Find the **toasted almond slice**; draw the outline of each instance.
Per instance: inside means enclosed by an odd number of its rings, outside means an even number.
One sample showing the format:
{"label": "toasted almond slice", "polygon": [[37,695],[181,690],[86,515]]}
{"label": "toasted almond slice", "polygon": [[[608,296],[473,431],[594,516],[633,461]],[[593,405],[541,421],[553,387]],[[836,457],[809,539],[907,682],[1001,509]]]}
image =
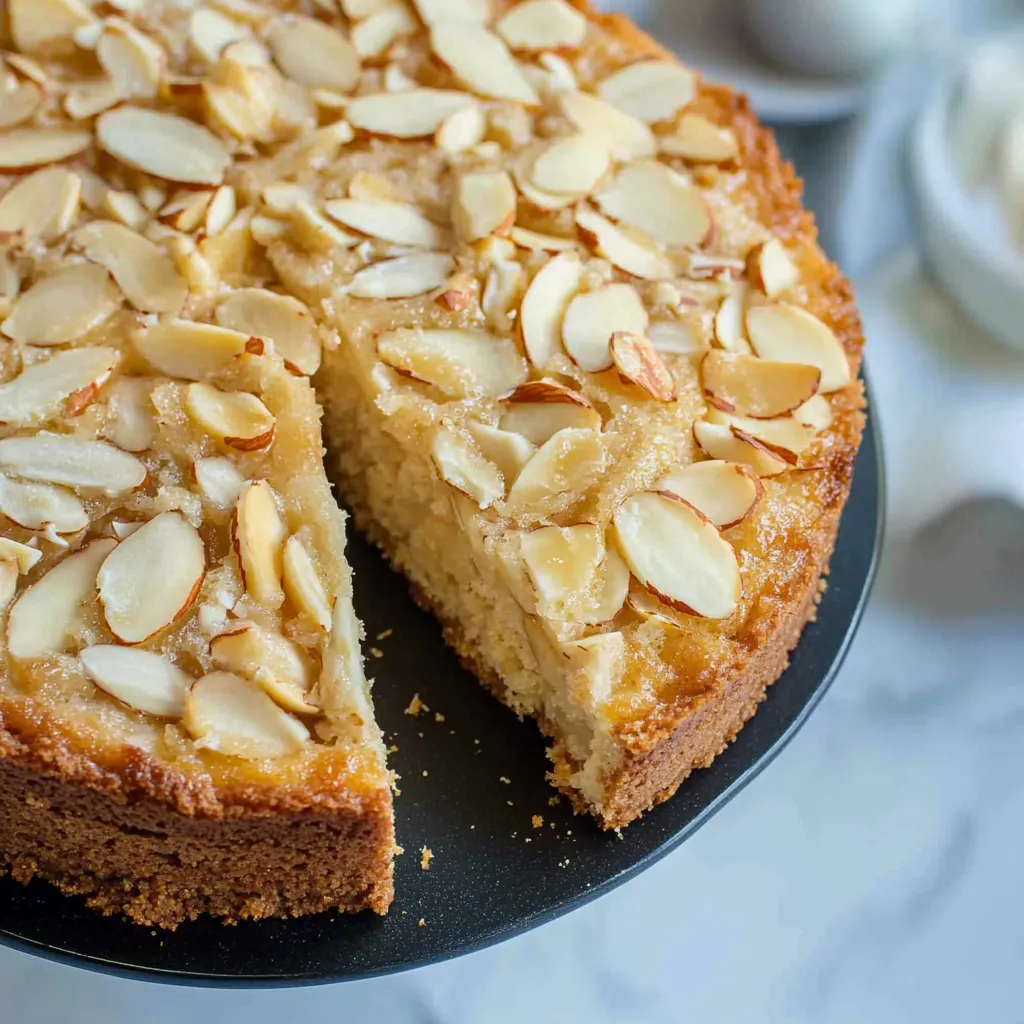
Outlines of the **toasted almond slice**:
{"label": "toasted almond slice", "polygon": [[768,419],[759,419],[737,415],[717,408],[709,408],[705,418],[711,422],[723,424],[749,435],[791,464],[796,464],[800,455],[813,441],[816,433],[813,428],[799,422],[791,414]]}
{"label": "toasted almond slice", "polygon": [[583,395],[554,380],[542,379],[521,384],[513,393],[503,400],[505,408],[500,424],[501,429],[521,435],[535,445],[543,445],[558,431],[570,428],[600,431],[602,426],[601,415]]}
{"label": "toasted almond slice", "polygon": [[215,636],[210,643],[210,654],[215,665],[244,678],[251,679],[285,710],[300,714],[316,714],[319,709],[309,699],[309,690],[314,680],[311,667],[298,645],[280,635],[261,629],[253,623],[244,622],[231,625],[230,631]]}
{"label": "toasted almond slice", "polygon": [[507,233],[515,219],[516,209],[516,191],[511,179],[504,171],[492,172],[476,172],[464,174],[459,177],[456,188],[453,219],[460,234],[469,241],[485,238],[493,233]]}
{"label": "toasted almond slice", "polygon": [[238,499],[233,527],[233,540],[247,591],[255,600],[273,607],[279,607],[284,598],[281,582],[283,551],[286,530],[277,508],[273,490],[266,480],[256,480],[247,486]]}
{"label": "toasted almond slice", "polygon": [[78,339],[103,322],[117,309],[122,300],[120,292],[103,267],[83,263],[66,265],[51,275],[38,281],[18,299],[11,314],[0,325],[0,332],[22,344],[47,346],[62,344]]}
{"label": "toasted almond slice", "polygon": [[393,6],[386,6],[352,28],[351,39],[356,51],[364,58],[381,57],[397,40],[416,31],[419,23],[407,7],[397,4]]}
{"label": "toasted almond slice", "polygon": [[441,287],[449,277],[454,267],[454,259],[448,253],[421,253],[381,261],[364,268],[356,273],[347,289],[348,293],[359,298],[376,299],[393,299],[417,296]]}
{"label": "toasted almond slice", "polygon": [[156,426],[151,398],[154,383],[152,379],[121,376],[108,387],[106,399],[108,412],[108,418],[104,428],[104,435],[119,448],[131,452],[141,452],[151,447],[156,433]]}
{"label": "toasted almond slice", "polygon": [[332,623],[332,607],[324,586],[309,551],[297,535],[290,536],[284,546],[282,562],[282,577],[285,593],[296,610],[307,616],[323,630],[330,631]]}
{"label": "toasted almond slice", "polygon": [[200,427],[229,446],[241,451],[257,451],[268,447],[273,441],[276,423],[275,417],[259,398],[246,392],[238,391],[226,392],[205,383],[192,383],[186,387],[184,406]]}
{"label": "toasted almond slice", "polygon": [[49,53],[72,49],[76,31],[93,23],[96,18],[80,0],[11,0],[8,5],[11,36],[17,49],[27,53]]}
{"label": "toasted almond slice", "polygon": [[[483,141],[486,133],[487,123],[482,107],[477,102],[461,107],[450,114],[438,125],[434,141],[438,149],[450,154],[465,152]],[[408,95],[410,90],[406,90],[402,95]]]}
{"label": "toasted almond slice", "polygon": [[600,434],[594,430],[568,428],[558,431],[543,444],[523,469],[508,495],[508,504],[526,508],[547,498],[568,493],[582,493],[596,481],[604,470],[607,456]]}
{"label": "toasted almond slice", "polygon": [[604,556],[604,544],[602,532],[596,525],[587,523],[568,527],[546,526],[525,534],[521,538],[521,550],[526,569],[537,596],[537,610],[543,617],[559,621],[576,620],[581,606],[587,603],[588,594]]}
{"label": "toasted almond slice", "polygon": [[777,298],[798,283],[800,278],[799,269],[780,242],[775,238],[752,249],[747,260],[748,270],[754,285],[770,298]]}
{"label": "toasted almond slice", "polygon": [[527,0],[527,2],[518,4],[500,19],[496,27],[497,31],[511,48],[519,50],[539,50],[577,47],[584,41],[587,28],[586,16],[562,0]]}
{"label": "toasted almond slice", "polygon": [[634,581],[629,587],[626,599],[626,605],[636,614],[645,619],[654,619],[675,629],[683,628],[687,621],[686,615],[668,606],[652,594],[640,584]]}
{"label": "toasted almond slice", "polygon": [[728,352],[740,354],[748,354],[752,351],[746,335],[746,310],[751,288],[746,282],[737,281],[732,283],[715,316],[715,337],[719,345]]}
{"label": "toasted almond slice", "polygon": [[235,504],[246,482],[244,478],[229,458],[217,456],[198,459],[193,465],[193,471],[199,491],[206,499],[219,508],[228,508]]}
{"label": "toasted almond slice", "polygon": [[577,197],[569,193],[559,193],[549,192],[538,187],[533,180],[532,174],[534,162],[547,148],[543,142],[536,142],[527,146],[514,156],[510,165],[511,174],[521,195],[533,205],[542,210],[555,210],[564,208],[572,204]]}
{"label": "toasted almond slice", "polygon": [[624,283],[611,283],[594,291],[579,294],[569,304],[562,325],[561,333],[565,350],[581,368],[590,372],[597,372],[610,368],[614,363],[609,344],[611,338],[617,331],[643,335],[647,328],[648,316],[640,296],[632,286]]}
{"label": "toasted almond slice", "polygon": [[62,167],[44,167],[21,179],[0,199],[0,235],[8,233],[20,235],[22,242],[31,242],[37,239],[51,241],[66,232],[77,216],[82,190],[82,180],[79,175]]}
{"label": "toasted almond slice", "polygon": [[668,167],[655,161],[642,161],[623,168],[609,187],[597,195],[596,200],[603,211],[612,218],[636,228],[652,238],[669,246],[696,246],[705,243],[711,229],[712,221],[707,207],[698,190],[680,179]]}
{"label": "toasted almond slice", "polygon": [[26,127],[0,133],[0,171],[24,171],[65,160],[84,152],[92,144],[92,135],[89,131],[74,130],[52,127]]}
{"label": "toasted almond slice", "polygon": [[307,306],[298,299],[259,288],[244,288],[233,291],[216,309],[216,320],[221,326],[249,336],[269,339],[284,360],[303,374],[311,375],[319,368],[321,357],[321,345],[315,322]]}
{"label": "toasted almond slice", "polygon": [[735,134],[731,129],[718,126],[702,115],[694,113],[685,113],[679,119],[673,133],[659,136],[658,140],[660,151],[665,154],[697,162],[721,163],[736,159],[739,154],[739,145]]}
{"label": "toasted almond slice", "polygon": [[327,202],[324,207],[326,213],[341,224],[365,235],[404,245],[408,245],[431,249],[441,248],[445,241],[444,231],[428,220],[418,208],[410,204],[378,200],[337,199]]}
{"label": "toasted almond slice", "polygon": [[659,249],[654,241],[640,232],[619,226],[584,205],[579,205],[576,210],[576,223],[582,235],[591,240],[597,252],[622,270],[634,276],[651,280],[659,280],[674,277],[672,264]]}
{"label": "toasted almond slice", "polygon": [[132,335],[133,344],[139,353],[156,369],[169,376],[193,380],[200,380],[223,368],[246,350],[249,335],[225,328],[176,318],[169,318],[152,326],[140,329]]}
{"label": "toasted almond slice", "polygon": [[527,355],[534,366],[541,370],[547,369],[560,349],[561,326],[568,306],[580,288],[583,270],[579,255],[574,251],[567,251],[549,261],[538,271],[525,292],[520,311],[520,328]]}
{"label": "toasted almond slice", "polygon": [[298,753],[310,739],[308,731],[301,722],[279,706],[264,692],[255,685],[229,672],[218,671],[207,674],[193,683],[186,696],[183,723],[194,739],[197,747],[213,750],[226,755],[255,760],[283,757]]}
{"label": "toasted almond slice", "polygon": [[[355,247],[365,240],[362,236],[344,230],[324,216],[309,203],[298,203],[290,209],[291,234],[300,244],[315,252],[330,252],[337,248],[347,249]],[[399,220],[399,228],[407,230],[404,221]]]}
{"label": "toasted almond slice", "polygon": [[190,184],[219,185],[231,159],[223,143],[205,127],[172,114],[126,105],[102,114],[96,121],[97,140],[105,151],[129,166],[168,180]]}
{"label": "toasted almond slice", "polygon": [[155,99],[166,63],[166,55],[162,48],[150,38],[127,22],[120,19],[107,19],[104,30],[97,43],[95,53],[100,64],[123,98]]}
{"label": "toasted almond slice", "polygon": [[351,100],[346,106],[346,116],[353,127],[381,135],[399,138],[418,138],[431,135],[454,116],[470,109],[481,115],[480,109],[473,97],[463,92],[425,88],[416,88],[399,93],[374,93]]}
{"label": "toasted almond slice", "polygon": [[357,21],[371,17],[381,9],[397,5],[404,2],[404,0],[340,0],[340,5],[343,13],[350,19]]}
{"label": "toasted almond slice", "polygon": [[795,363],[776,362],[744,354],[734,354],[716,350],[708,354],[702,364],[701,370],[705,391],[718,409],[760,419],[769,419],[791,413],[816,393],[822,374],[817,367]]}
{"label": "toasted almond slice", "polygon": [[113,348],[99,346],[61,351],[46,359],[35,362],[10,381],[0,386],[0,422],[12,426],[29,426],[40,423],[60,414],[63,403],[77,395],[76,412],[64,411],[68,415],[76,415],[94,397],[97,390],[109,377],[120,360],[120,352]]}
{"label": "toasted almond slice", "polygon": [[43,91],[36,83],[28,81],[18,83],[10,92],[0,94],[0,129],[6,129],[14,127],[30,119],[43,99]]}
{"label": "toasted almond slice", "polygon": [[130,228],[112,221],[96,220],[76,230],[72,240],[83,252],[86,257],[107,269],[131,303],[140,311],[152,313],[174,313],[181,308],[187,295],[187,284],[175,270],[174,262],[156,245]]}
{"label": "toasted almond slice", "polygon": [[212,237],[221,234],[231,222],[237,211],[236,195],[233,187],[228,185],[222,185],[215,190],[206,211],[204,229],[207,237]]}
{"label": "toasted almond slice", "polygon": [[95,645],[81,651],[79,656],[88,676],[102,690],[135,710],[160,717],[177,718],[184,713],[185,695],[191,680],[187,674],[163,656],[152,652],[113,645]]}
{"label": "toasted almond slice", "polygon": [[277,65],[288,78],[306,86],[346,92],[354,88],[360,79],[361,67],[359,53],[349,40],[335,28],[314,19],[295,15],[285,15],[271,24],[269,32],[269,44]]}
{"label": "toasted almond slice", "polygon": [[506,488],[514,482],[523,468],[536,451],[536,445],[519,433],[497,428],[486,424],[468,421],[466,427],[484,457],[496,466],[503,476]]}
{"label": "toasted almond slice", "polygon": [[819,434],[831,426],[833,419],[831,404],[825,396],[817,394],[793,411],[793,417],[799,422],[814,429]]}
{"label": "toasted almond slice", "polygon": [[413,0],[413,4],[423,22],[428,26],[453,19],[474,24],[481,24],[489,20],[491,0]]}
{"label": "toasted almond slice", "polygon": [[671,492],[690,503],[720,529],[726,529],[736,525],[750,515],[765,491],[758,477],[747,465],[713,460],[693,464],[665,475],[655,485],[655,490]]}
{"label": "toasted almond slice", "polygon": [[675,355],[696,355],[705,353],[708,349],[708,345],[704,337],[688,324],[680,321],[654,321],[649,324],[647,332],[648,340],[659,353]]}
{"label": "toasted almond slice", "polygon": [[413,329],[400,329],[382,334],[378,340],[378,354],[383,362],[399,371],[436,386],[452,397],[483,395],[496,396],[507,393],[524,381],[527,375],[527,367],[512,340],[474,329],[429,330]]}
{"label": "toasted almond slice", "polygon": [[746,316],[747,331],[756,354],[766,359],[817,366],[821,371],[820,390],[824,395],[839,390],[849,383],[852,375],[848,358],[832,330],[819,319],[799,307],[784,303],[756,305],[748,309]]}
{"label": "toasted almond slice", "polygon": [[458,430],[449,422],[444,420],[434,431],[430,449],[430,457],[441,479],[473,499],[480,508],[486,508],[505,497],[505,484],[502,474],[498,468],[482,455],[470,439]]}
{"label": "toasted almond slice", "polygon": [[110,530],[118,540],[122,540],[131,535],[144,525],[142,521],[129,522],[125,522],[114,520],[109,523]]}
{"label": "toasted almond slice", "polygon": [[202,7],[193,11],[189,17],[188,30],[189,43],[193,51],[203,61],[212,65],[219,60],[225,48],[232,43],[247,39],[249,35],[248,27],[236,20],[212,8]]}
{"label": "toasted almond slice", "polygon": [[600,82],[597,90],[600,96],[623,112],[649,124],[668,120],[693,100],[697,85],[697,75],[673,60],[649,60],[632,64],[614,73]]}
{"label": "toasted almond slice", "polygon": [[98,569],[117,543],[113,538],[99,538],[88,543],[81,549],[65,558],[22,594],[11,608],[7,623],[8,652],[13,658],[23,659],[43,657],[63,651],[69,643],[83,604],[94,596]]}
{"label": "toasted almond slice", "polygon": [[610,349],[611,357],[622,381],[639,387],[655,399],[662,402],[672,401],[676,394],[675,382],[672,374],[651,342],[643,335],[617,331],[611,336]]}
{"label": "toasted almond slice", "polygon": [[198,594],[206,570],[206,558],[203,542],[195,528],[178,512],[162,512],[125,539],[108,556],[97,574],[97,590],[106,623],[116,638],[125,645],[141,643],[170,626],[188,611]]}
{"label": "toasted almond slice", "polygon": [[13,564],[21,575],[27,574],[32,567],[39,561],[42,556],[41,550],[5,537],[0,537],[0,562]]}
{"label": "toasted almond slice", "polygon": [[452,19],[446,19],[432,24],[430,36],[432,49],[436,57],[446,64],[459,79],[474,92],[482,96],[511,100],[531,105],[539,104],[539,98],[512,57],[503,41],[480,24]]}
{"label": "toasted almond slice", "polygon": [[530,175],[535,186],[544,191],[582,197],[592,191],[608,170],[610,165],[610,153],[604,140],[592,135],[579,134],[557,139],[541,151],[533,161]]}
{"label": "toasted almond slice", "polygon": [[124,99],[118,83],[107,78],[79,83],[69,88],[63,98],[64,112],[72,119],[78,121],[89,119],[113,107]]}
{"label": "toasted almond slice", "polygon": [[626,564],[613,548],[608,548],[605,553],[605,557],[597,571],[597,579],[598,595],[597,600],[580,615],[580,621],[587,625],[595,625],[607,622],[615,617],[625,602],[628,593],[630,581],[630,572]]}
{"label": "toasted almond slice", "polygon": [[81,501],[72,492],[47,484],[18,482],[0,474],[0,513],[19,526],[29,530],[44,530],[50,526],[59,534],[73,534],[89,525],[89,517]]}
{"label": "toasted almond slice", "polygon": [[509,233],[509,238],[518,248],[537,250],[549,252],[562,252],[573,248],[576,244],[574,239],[556,236],[513,226]]}
{"label": "toasted almond slice", "polygon": [[742,584],[736,554],[711,521],[686,501],[668,492],[646,491],[627,498],[614,513],[613,522],[616,540],[634,577],[655,597],[677,610],[709,618],[726,618],[734,612],[742,594]]}
{"label": "toasted almond slice", "polygon": [[624,112],[602,98],[584,92],[568,92],[561,96],[560,100],[563,111],[569,120],[583,133],[597,137],[604,141],[615,159],[624,162],[654,156],[657,150],[655,136],[646,124]]}
{"label": "toasted almond slice", "polygon": [[25,480],[65,485],[79,491],[104,493],[112,497],[129,493],[139,487],[146,480],[147,470],[140,460],[104,442],[83,440],[63,435],[40,433],[32,436],[14,436],[0,439],[0,470]]}
{"label": "toasted almond slice", "polygon": [[751,436],[734,427],[702,420],[695,423],[693,429],[695,440],[702,450],[712,459],[738,463],[748,466],[760,477],[769,477],[781,474],[789,468],[789,462]]}
{"label": "toasted almond slice", "polygon": [[178,231],[190,233],[195,231],[203,224],[215,190],[205,189],[194,190],[190,189],[176,193],[171,199],[161,206],[157,215],[160,222]]}

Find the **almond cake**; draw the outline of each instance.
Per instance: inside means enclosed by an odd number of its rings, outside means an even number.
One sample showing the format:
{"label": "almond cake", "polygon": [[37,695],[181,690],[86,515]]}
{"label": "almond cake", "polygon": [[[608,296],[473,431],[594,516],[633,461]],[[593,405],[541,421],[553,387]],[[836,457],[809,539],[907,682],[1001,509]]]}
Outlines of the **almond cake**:
{"label": "almond cake", "polygon": [[754,712],[813,613],[849,486],[863,423],[859,324],[849,287],[820,251],[795,178],[741,96],[703,82],[621,17],[559,0],[5,0],[0,71],[0,595],[6,671],[0,674],[0,858],[20,879],[41,875],[102,909],[167,928],[204,911],[234,919],[389,906],[394,843],[389,776],[364,674],[340,513],[322,465],[320,405],[330,473],[357,523],[404,574],[466,664],[502,700],[551,736],[552,782],[608,829],[624,825],[672,794],[693,768],[710,763]]}

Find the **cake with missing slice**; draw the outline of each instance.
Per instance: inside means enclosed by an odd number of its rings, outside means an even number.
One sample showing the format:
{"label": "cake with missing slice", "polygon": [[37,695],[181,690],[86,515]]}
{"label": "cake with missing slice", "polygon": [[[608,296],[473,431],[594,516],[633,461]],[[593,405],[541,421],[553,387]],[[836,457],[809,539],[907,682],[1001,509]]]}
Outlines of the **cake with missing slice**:
{"label": "cake with missing slice", "polygon": [[0,858],[22,879],[40,874],[108,911],[166,927],[204,911],[232,918],[388,907],[394,846],[389,780],[359,652],[342,522],[321,463],[320,402],[332,476],[356,518],[442,621],[451,644],[494,694],[552,737],[553,782],[606,827],[620,827],[671,794],[693,768],[710,762],[755,710],[813,612],[849,485],[863,421],[859,326],[848,287],[820,252],[795,179],[740,97],[703,83],[624,20],[559,0],[471,0],[143,3],[113,13],[70,0],[8,0],[0,72],[0,489],[4,670],[0,678]]}

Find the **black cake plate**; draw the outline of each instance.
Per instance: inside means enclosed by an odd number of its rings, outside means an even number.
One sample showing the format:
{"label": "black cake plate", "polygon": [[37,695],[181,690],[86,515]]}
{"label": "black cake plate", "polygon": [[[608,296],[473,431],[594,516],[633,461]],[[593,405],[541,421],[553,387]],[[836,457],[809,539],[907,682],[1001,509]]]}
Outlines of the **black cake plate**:
{"label": "black cake plate", "polygon": [[[520,722],[466,673],[443,643],[437,622],[414,605],[403,582],[360,537],[351,538],[348,552],[356,574],[356,607],[367,628],[368,669],[374,678],[376,711],[389,743],[398,745],[390,761],[401,777],[396,809],[398,841],[406,852],[396,860],[396,898],[388,916],[325,914],[293,920],[271,920],[226,927],[209,918],[187,923],[174,932],[158,932],[90,911],[83,902],[36,880],[25,888],[8,877],[0,879],[0,943],[69,964],[162,982],[227,985],[293,985],[361,978],[405,969],[476,950],[540,925],[616,887],[679,846],[768,764],[800,728],[834,679],[858,624],[873,577],[881,540],[883,479],[879,440],[872,422],[865,436],[817,620],[807,627],[788,669],[734,743],[708,767],[691,775],[673,798],[617,835],[600,831],[588,817],[574,815],[563,797],[552,806],[543,739],[532,722]],[[416,693],[430,709],[414,717],[404,713]],[[424,846],[434,855],[428,872],[420,867]],[[397,627],[390,637],[374,639],[390,627]],[[533,828],[534,815],[543,817],[543,827]]]}

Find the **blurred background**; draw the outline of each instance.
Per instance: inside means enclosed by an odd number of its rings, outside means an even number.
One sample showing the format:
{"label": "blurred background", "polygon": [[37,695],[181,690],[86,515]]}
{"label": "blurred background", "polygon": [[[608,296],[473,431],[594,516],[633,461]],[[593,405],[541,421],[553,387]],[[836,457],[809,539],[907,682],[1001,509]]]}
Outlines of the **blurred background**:
{"label": "blurred background", "polygon": [[887,452],[889,530],[879,580],[852,652],[825,702],[781,757],[691,840],[636,880],[566,918],[488,951],[393,978],[300,991],[216,992],[163,988],[91,975],[0,949],[1,1024],[166,1024],[183,1021],[393,1021],[399,1024],[564,1024],[761,1024],[1021,1023],[1024,1019],[1024,896],[1019,854],[1024,843],[1024,211],[1024,11],[1011,0],[624,0],[616,4],[710,77],[745,88],[804,179],[825,249],[855,282],[869,340],[867,365]]}

